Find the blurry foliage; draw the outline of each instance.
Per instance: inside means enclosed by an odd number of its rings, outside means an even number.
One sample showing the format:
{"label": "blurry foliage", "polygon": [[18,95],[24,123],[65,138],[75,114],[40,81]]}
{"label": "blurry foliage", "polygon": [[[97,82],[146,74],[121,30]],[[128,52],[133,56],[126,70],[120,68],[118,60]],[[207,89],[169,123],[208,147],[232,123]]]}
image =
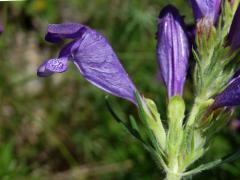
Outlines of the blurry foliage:
{"label": "blurry foliage", "polygon": [[[41,79],[36,76],[36,70],[39,64],[45,59],[56,56],[61,45],[51,45],[43,40],[48,23],[75,22],[82,23],[100,31],[108,38],[124,66],[140,91],[147,97],[155,100],[164,119],[166,95],[162,84],[157,77],[157,66],[155,58],[155,48],[156,42],[155,37],[157,17],[161,8],[170,1],[156,0],[99,0],[95,1],[81,0],[30,0],[23,2],[0,2],[0,21],[5,25],[5,32],[0,38],[0,136],[0,179],[58,179],[58,174],[64,177],[75,168],[80,174],[85,170],[84,179],[161,179],[162,175],[147,152],[111,117],[105,105],[104,98],[105,94],[85,81],[72,64],[65,74],[58,74],[50,78]],[[240,141],[240,136],[231,132],[226,126],[225,132],[220,135],[214,143],[214,147],[203,161],[208,161],[214,159],[218,156],[227,154],[237,148]],[[206,172],[195,179],[240,179],[239,170],[240,164],[227,165],[222,168]],[[121,116],[127,118],[126,114],[137,114],[133,106],[116,98],[111,98],[115,108]],[[176,0],[171,2],[178,6],[188,22],[192,22],[192,17],[190,9],[185,1]],[[188,81],[186,97],[191,99],[191,82]],[[103,170],[105,166],[113,163],[117,165],[109,166]],[[79,175],[74,179],[80,179]]]}

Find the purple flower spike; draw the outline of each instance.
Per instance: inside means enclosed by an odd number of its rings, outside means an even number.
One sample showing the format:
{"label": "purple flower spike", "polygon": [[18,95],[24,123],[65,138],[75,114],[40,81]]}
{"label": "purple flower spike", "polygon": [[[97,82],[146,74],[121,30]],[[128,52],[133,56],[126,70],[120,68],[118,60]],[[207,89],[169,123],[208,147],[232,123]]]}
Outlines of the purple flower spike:
{"label": "purple flower spike", "polygon": [[235,75],[234,75],[232,79],[229,83],[225,90],[218,95],[216,96],[215,101],[212,107],[212,109],[215,109],[226,106],[227,107],[237,106],[240,105],[240,71],[237,71]]}
{"label": "purple flower spike", "polygon": [[189,53],[189,43],[186,32],[185,27],[183,20],[178,11],[175,7],[171,6],[166,6],[160,14],[158,21],[157,44],[157,58],[161,74],[162,72],[162,77],[167,88],[169,97],[177,95],[182,95],[183,91],[184,83],[185,82],[188,65]]}
{"label": "purple flower spike", "polygon": [[221,0],[190,0],[190,3],[192,7],[194,16],[196,21],[204,17],[206,17],[210,18],[213,22],[214,23],[216,23],[217,20],[220,12],[221,4]]}
{"label": "purple flower spike", "polygon": [[240,26],[240,5],[239,5],[237,10],[234,16],[232,24],[230,30],[228,38],[228,43],[231,47],[231,50],[232,52],[238,49],[239,47],[240,49],[240,30],[239,32]]}
{"label": "purple flower spike", "polygon": [[64,46],[61,51],[58,58],[48,60],[43,63],[38,69],[38,76],[45,77],[51,75],[55,73],[61,73],[67,71],[67,64],[69,60],[73,62],[77,67],[84,78],[91,82],[94,85],[107,92],[111,94],[128,100],[136,104],[134,93],[135,87],[121,64],[118,59],[115,53],[109,44],[105,37],[104,37],[99,33],[92,29],[86,26],[80,24],[72,23],[68,23],[66,24],[53,24],[49,25],[47,34],[45,38],[48,41],[55,43],[59,42],[66,38],[74,39],[70,43]]}

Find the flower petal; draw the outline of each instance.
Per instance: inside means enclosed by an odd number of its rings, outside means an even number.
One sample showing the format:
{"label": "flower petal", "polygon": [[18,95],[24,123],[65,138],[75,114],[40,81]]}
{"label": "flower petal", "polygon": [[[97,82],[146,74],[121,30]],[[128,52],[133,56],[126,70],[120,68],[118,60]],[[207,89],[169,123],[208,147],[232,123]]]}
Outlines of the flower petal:
{"label": "flower petal", "polygon": [[71,56],[72,50],[73,45],[76,43],[76,40],[73,40],[73,41],[65,45],[61,50],[58,57],[60,58],[64,57],[69,58],[71,58],[72,54]]}
{"label": "flower petal", "polygon": [[218,95],[216,96],[215,101],[213,105],[213,109],[215,109],[226,106],[235,106],[240,105],[240,77],[238,76],[239,77],[235,77],[233,81],[231,81],[227,87],[226,86],[225,90]]}
{"label": "flower petal", "polygon": [[217,20],[220,12],[221,4],[221,0],[190,0],[190,3],[192,7],[194,16],[196,21],[204,17],[209,17],[215,24]]}
{"label": "flower petal", "polygon": [[78,68],[81,74],[89,81],[96,86],[105,91],[113,95],[118,96],[136,103],[134,95],[135,87],[130,79],[128,75],[119,61],[115,53],[104,36],[97,32],[89,28],[76,43],[72,46],[72,54],[74,63]]}
{"label": "flower petal", "polygon": [[44,77],[49,76],[56,72],[59,73],[65,72],[67,69],[67,63],[68,59],[64,57],[63,58],[51,59],[46,61],[38,68],[37,75],[41,77]]}
{"label": "flower petal", "polygon": [[161,73],[165,84],[167,88],[169,97],[177,95],[182,95],[183,91],[184,84],[186,77],[188,65],[188,61],[190,52],[189,47],[189,42],[187,36],[186,31],[183,20],[178,11],[175,7],[171,6],[166,6],[162,11],[159,17],[157,37],[157,58]]}
{"label": "flower petal", "polygon": [[232,24],[230,30],[228,38],[228,43],[231,47],[231,50],[234,51],[240,48],[240,30],[239,32],[240,26],[240,3],[238,7],[238,8],[234,16]]}
{"label": "flower petal", "polygon": [[80,24],[76,23],[65,23],[61,24],[50,24],[48,27],[48,32],[45,37],[45,40],[50,42],[55,43],[61,42],[64,38],[69,38],[74,39],[80,37],[84,32],[86,29],[86,27]]}

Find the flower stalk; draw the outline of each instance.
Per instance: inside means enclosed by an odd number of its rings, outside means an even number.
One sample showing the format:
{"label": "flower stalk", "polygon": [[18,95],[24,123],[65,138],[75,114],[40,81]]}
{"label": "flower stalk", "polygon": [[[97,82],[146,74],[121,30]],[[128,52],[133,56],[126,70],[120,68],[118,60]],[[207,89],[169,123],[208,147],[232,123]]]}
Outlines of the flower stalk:
{"label": "flower stalk", "polygon": [[182,176],[179,174],[174,172],[170,172],[170,171],[167,173],[166,180],[181,180]]}

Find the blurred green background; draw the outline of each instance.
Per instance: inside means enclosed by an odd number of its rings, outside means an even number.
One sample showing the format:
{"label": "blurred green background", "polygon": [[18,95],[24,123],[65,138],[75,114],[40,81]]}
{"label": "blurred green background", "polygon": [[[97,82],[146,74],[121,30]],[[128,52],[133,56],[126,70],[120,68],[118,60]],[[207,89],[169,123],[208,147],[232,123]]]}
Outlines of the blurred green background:
{"label": "blurred green background", "polygon": [[[59,180],[82,179],[141,179],[145,180],[152,179],[163,179],[164,175],[157,167],[150,155],[126,132],[124,128],[113,119],[106,107],[104,98],[106,94],[84,80],[74,66],[70,65],[68,72],[61,74],[57,74],[49,78],[37,78],[36,73],[37,67],[46,59],[56,56],[63,44],[53,45],[44,41],[44,37],[48,23],[78,22],[89,26],[103,33],[109,40],[122,63],[140,91],[147,97],[155,100],[164,120],[166,105],[166,93],[164,87],[157,77],[157,67],[155,55],[156,42],[155,37],[157,17],[161,8],[170,2],[178,7],[188,23],[193,22],[190,8],[184,0],[169,1],[164,0],[33,0],[29,0],[22,2],[0,2],[0,22],[4,25],[5,31],[0,38],[0,179],[55,179]],[[207,156],[196,163],[206,162],[223,156],[238,149],[240,142],[240,134],[226,127],[212,143],[212,149],[208,151]],[[211,180],[220,179],[240,179],[240,161],[202,173],[193,179],[207,179]],[[128,114],[136,114],[134,106],[120,99],[111,97],[114,107],[123,118]],[[188,108],[190,108],[193,95],[190,76],[185,89],[185,97]]]}

